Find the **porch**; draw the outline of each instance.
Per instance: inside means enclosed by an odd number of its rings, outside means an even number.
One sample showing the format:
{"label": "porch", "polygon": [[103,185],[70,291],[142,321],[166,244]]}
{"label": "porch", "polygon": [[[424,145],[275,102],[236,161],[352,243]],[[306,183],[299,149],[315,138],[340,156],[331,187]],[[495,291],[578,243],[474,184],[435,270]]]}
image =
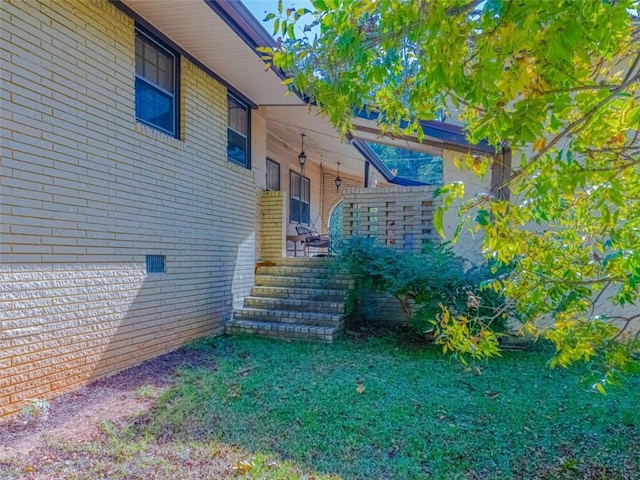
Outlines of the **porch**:
{"label": "porch", "polygon": [[[264,191],[260,197],[260,260],[256,269],[255,285],[241,307],[234,310],[233,317],[226,327],[226,334],[241,333],[325,341],[331,341],[343,331],[347,317],[346,298],[352,282],[347,273],[340,268],[339,257],[325,255],[326,251],[317,252],[322,256],[293,257],[287,245],[293,238],[287,234],[287,193],[279,191]],[[331,253],[339,253],[341,243],[353,236],[366,236],[391,247],[419,254],[426,242],[439,241],[433,225],[433,217],[440,200],[433,198],[435,186],[419,187],[345,188],[331,210],[341,209],[341,215],[331,215],[327,221],[327,231],[332,233]],[[383,316],[380,321],[403,322],[402,310],[391,299],[374,297],[370,300],[379,305]],[[331,218],[341,220],[339,225],[331,225]]]}
{"label": "porch", "polygon": [[[440,199],[434,198],[435,186],[417,186],[411,187],[389,186],[380,188],[346,187],[340,195],[333,198],[331,208],[326,209],[327,216],[320,219],[323,229],[331,238],[331,245],[327,251],[310,249],[310,256],[338,252],[342,243],[354,236],[364,236],[375,239],[381,244],[415,253],[421,253],[424,243],[440,241],[433,224],[435,210],[440,204]],[[301,236],[288,233],[287,228],[288,197],[286,192],[278,191],[263,191],[260,197],[259,206],[260,215],[259,234],[259,256],[261,260],[277,262],[284,258],[301,256],[304,251],[300,242],[304,240]]]}

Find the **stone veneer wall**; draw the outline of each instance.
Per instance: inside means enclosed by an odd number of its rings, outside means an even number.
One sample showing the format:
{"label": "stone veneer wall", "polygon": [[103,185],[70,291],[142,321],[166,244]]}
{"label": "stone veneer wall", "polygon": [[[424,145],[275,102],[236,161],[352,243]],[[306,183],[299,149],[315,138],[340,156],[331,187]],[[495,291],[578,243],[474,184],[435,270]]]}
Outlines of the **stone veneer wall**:
{"label": "stone veneer wall", "polygon": [[[193,338],[221,332],[233,309],[253,286],[255,257],[255,193],[253,172],[229,163],[226,154],[226,88],[182,57],[181,62],[181,134],[178,140],[135,122],[134,63],[134,21],[105,0],[41,1],[0,2],[2,24],[1,77],[2,82],[0,212],[0,416],[17,412],[28,398],[50,398],[178,347]],[[146,274],[145,255],[166,255],[166,273]]]}

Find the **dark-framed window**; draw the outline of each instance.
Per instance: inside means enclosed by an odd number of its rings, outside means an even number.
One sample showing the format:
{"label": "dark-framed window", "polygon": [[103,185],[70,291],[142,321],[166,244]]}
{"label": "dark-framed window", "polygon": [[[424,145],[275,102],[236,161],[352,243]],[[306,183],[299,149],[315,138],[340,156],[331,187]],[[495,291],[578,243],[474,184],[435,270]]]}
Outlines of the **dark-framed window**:
{"label": "dark-framed window", "polygon": [[135,35],[135,100],[136,120],[177,138],[178,134],[178,111],[179,57],[175,52],[148,33],[136,26]]}
{"label": "dark-framed window", "polygon": [[290,222],[308,225],[310,224],[310,180],[307,178],[291,170],[290,173]]}
{"label": "dark-framed window", "polygon": [[269,158],[266,159],[266,190],[278,191],[281,189],[280,180],[280,164]]}
{"label": "dark-framed window", "polygon": [[250,125],[250,111],[249,106],[229,93],[227,98],[228,104],[228,140],[227,153],[229,161],[240,164],[250,169],[250,143],[249,139]]}

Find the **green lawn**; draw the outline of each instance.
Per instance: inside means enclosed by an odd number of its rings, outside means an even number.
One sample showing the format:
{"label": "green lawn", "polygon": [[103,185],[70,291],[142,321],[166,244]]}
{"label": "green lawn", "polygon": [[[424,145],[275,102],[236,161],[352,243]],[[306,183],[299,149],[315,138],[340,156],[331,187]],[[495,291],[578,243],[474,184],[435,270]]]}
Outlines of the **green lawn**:
{"label": "green lawn", "polygon": [[[109,439],[101,448],[101,465],[91,461],[86,475],[63,478],[150,478],[202,478],[193,472],[207,472],[208,478],[323,479],[480,479],[535,478],[640,479],[640,382],[636,378],[605,396],[591,392],[579,383],[580,370],[549,370],[545,365],[550,352],[511,352],[469,371],[431,346],[403,346],[391,337],[354,341],[345,339],[330,345],[236,337],[212,339],[192,346],[203,354],[215,358],[216,368],[182,370],[176,386],[161,397],[154,413],[123,428],[106,427]],[[75,454],[90,458],[94,451],[90,445]]]}

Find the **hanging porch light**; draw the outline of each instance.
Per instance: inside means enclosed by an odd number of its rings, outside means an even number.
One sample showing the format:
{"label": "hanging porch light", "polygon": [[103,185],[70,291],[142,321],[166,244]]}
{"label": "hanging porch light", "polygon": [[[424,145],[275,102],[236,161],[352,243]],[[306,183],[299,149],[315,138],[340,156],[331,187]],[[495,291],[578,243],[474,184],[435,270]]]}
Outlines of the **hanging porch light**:
{"label": "hanging porch light", "polygon": [[338,172],[338,173],[334,181],[334,182],[336,186],[336,192],[339,192],[339,188],[342,182],[342,180],[340,176],[340,162],[337,162]]}
{"label": "hanging porch light", "polygon": [[304,171],[304,167],[306,162],[307,157],[304,151],[304,140],[305,134],[301,132],[301,151],[299,155],[298,154],[298,159],[301,169],[301,171]]}

